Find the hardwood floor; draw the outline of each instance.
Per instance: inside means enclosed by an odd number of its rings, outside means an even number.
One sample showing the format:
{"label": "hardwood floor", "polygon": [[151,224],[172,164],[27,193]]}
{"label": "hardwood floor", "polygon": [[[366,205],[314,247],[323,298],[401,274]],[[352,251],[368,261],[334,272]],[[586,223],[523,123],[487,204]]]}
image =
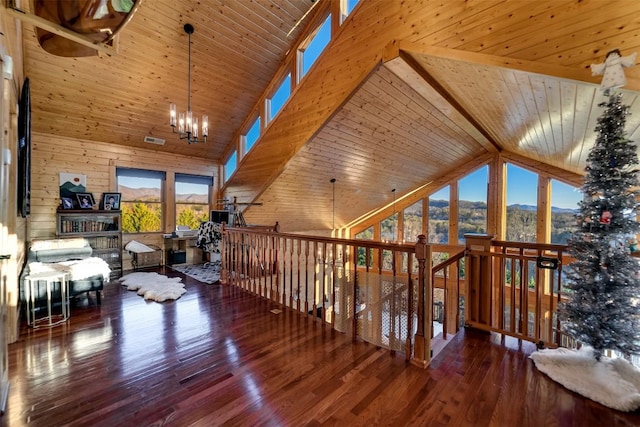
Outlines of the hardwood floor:
{"label": "hardwood floor", "polygon": [[226,285],[205,285],[167,268],[165,275],[184,277],[188,292],[177,301],[164,303],[148,302],[115,282],[105,287],[101,307],[80,302],[67,324],[48,330],[31,330],[24,327],[19,342],[10,345],[10,391],[6,414],[0,418],[3,425],[74,426],[218,425],[263,426],[333,425],[348,426],[381,425],[406,426],[589,426],[640,425],[640,413],[619,413],[564,389],[537,371],[528,355],[536,349],[531,344],[471,330],[461,331],[424,371],[405,362],[404,358],[334,331],[316,319],[285,310],[278,314],[270,311],[282,307]]}

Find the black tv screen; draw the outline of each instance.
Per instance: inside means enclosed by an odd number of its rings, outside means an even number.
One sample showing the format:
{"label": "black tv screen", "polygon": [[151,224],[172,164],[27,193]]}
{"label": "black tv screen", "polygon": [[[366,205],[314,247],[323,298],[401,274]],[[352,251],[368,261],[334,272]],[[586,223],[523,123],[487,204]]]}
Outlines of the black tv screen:
{"label": "black tv screen", "polygon": [[223,210],[213,210],[211,211],[210,212],[210,220],[211,222],[220,223],[226,223],[227,225],[231,225],[229,221],[229,211]]}
{"label": "black tv screen", "polygon": [[29,78],[26,78],[23,85],[19,102],[18,127],[18,167],[17,204],[20,215],[24,218],[30,216],[31,176],[31,118],[30,95],[30,85]]}

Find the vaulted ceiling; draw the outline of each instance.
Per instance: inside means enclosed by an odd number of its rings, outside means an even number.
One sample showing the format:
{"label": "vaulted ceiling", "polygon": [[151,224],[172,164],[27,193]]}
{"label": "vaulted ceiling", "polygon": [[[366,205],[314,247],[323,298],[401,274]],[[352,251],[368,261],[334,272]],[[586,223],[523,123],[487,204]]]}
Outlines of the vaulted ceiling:
{"label": "vaulted ceiling", "polygon": [[[280,220],[284,231],[322,230],[341,226],[391,201],[394,187],[398,198],[453,171],[481,163],[494,153],[513,153],[572,174],[582,174],[603,97],[598,85],[602,77],[590,75],[589,64],[602,62],[610,49],[619,48],[624,56],[640,50],[640,2],[628,1],[413,1],[363,0],[335,34],[331,43],[247,156],[223,190],[227,197],[238,197],[239,202],[261,202],[245,210],[248,222],[270,224]],[[34,131],[207,158],[214,162],[224,161],[238,133],[295,44],[329,0],[305,1],[236,0],[184,1],[145,0],[131,22],[120,33],[118,55],[63,59],[46,53],[38,45],[31,26],[24,25],[26,75],[31,78]],[[192,40],[192,110],[209,114],[211,135],[206,144],[189,145],[173,136],[168,125],[168,103],[187,104],[187,40],[182,28],[187,21],[196,27]],[[631,139],[640,140],[640,67],[625,69],[628,80],[623,101],[632,107],[627,129]],[[150,146],[142,141],[146,135],[167,140],[164,146]]]}

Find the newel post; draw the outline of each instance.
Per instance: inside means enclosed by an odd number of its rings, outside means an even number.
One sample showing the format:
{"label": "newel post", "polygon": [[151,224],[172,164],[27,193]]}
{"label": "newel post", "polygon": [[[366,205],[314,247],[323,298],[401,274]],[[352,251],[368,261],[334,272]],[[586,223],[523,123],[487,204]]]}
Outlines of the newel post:
{"label": "newel post", "polygon": [[418,295],[417,328],[415,336],[415,344],[413,357],[411,363],[420,367],[426,368],[430,362],[431,356],[432,291],[431,276],[432,259],[431,254],[431,247],[427,244],[426,235],[419,235],[415,248],[415,256],[418,262],[418,279],[417,283]]}
{"label": "newel post", "polygon": [[466,297],[465,306],[465,321],[470,326],[482,329],[490,328],[492,323],[491,307],[492,293],[492,281],[491,248],[494,235],[469,233],[464,235],[466,243],[466,249],[467,257],[466,264],[467,288],[465,293]]}

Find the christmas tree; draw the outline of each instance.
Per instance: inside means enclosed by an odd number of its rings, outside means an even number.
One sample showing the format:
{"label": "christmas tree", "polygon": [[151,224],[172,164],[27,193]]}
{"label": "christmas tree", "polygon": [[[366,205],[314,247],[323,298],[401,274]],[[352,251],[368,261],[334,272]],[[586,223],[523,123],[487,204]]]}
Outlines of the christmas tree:
{"label": "christmas tree", "polygon": [[640,288],[639,263],[630,253],[630,247],[640,227],[637,218],[638,205],[637,198],[637,172],[638,158],[635,145],[627,138],[624,128],[629,108],[621,103],[621,94],[614,94],[605,102],[599,105],[607,108],[599,118],[596,129],[597,139],[587,158],[586,176],[582,187],[583,197],[578,215],[578,228],[569,240],[569,251],[576,260],[567,267],[566,301],[559,306],[559,314],[564,332],[580,342],[593,347],[595,359],[600,360],[605,350],[616,350],[627,356],[640,351]]}

